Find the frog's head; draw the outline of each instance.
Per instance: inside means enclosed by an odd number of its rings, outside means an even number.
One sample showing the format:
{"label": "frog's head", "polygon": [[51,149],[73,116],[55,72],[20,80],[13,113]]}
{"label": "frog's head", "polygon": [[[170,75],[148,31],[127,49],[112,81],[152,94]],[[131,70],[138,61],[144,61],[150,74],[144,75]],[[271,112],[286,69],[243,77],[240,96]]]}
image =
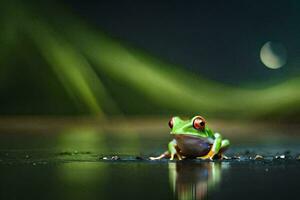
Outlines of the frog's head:
{"label": "frog's head", "polygon": [[191,119],[187,120],[183,120],[179,117],[172,117],[169,122],[169,127],[171,128],[171,132],[170,133],[174,135],[187,135],[199,137],[207,137],[208,133],[207,135],[206,120],[201,116],[196,116]]}

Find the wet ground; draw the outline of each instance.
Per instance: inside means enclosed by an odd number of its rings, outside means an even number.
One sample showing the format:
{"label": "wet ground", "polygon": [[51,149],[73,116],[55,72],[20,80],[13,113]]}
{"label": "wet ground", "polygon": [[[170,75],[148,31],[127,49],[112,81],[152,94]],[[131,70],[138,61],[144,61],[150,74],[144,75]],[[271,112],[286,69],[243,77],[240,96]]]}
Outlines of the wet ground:
{"label": "wet ground", "polygon": [[220,161],[209,162],[197,160],[173,161],[164,160],[158,161],[150,161],[148,157],[163,152],[170,137],[164,123],[159,120],[140,123],[135,122],[121,122],[117,125],[112,127],[92,122],[49,120],[34,120],[16,120],[0,121],[0,199],[175,199],[282,199],[299,197],[300,157],[300,136],[296,125],[277,126],[273,124],[261,124],[254,127],[248,124],[216,122],[214,130],[223,130],[222,134],[233,142],[227,154],[231,159]]}

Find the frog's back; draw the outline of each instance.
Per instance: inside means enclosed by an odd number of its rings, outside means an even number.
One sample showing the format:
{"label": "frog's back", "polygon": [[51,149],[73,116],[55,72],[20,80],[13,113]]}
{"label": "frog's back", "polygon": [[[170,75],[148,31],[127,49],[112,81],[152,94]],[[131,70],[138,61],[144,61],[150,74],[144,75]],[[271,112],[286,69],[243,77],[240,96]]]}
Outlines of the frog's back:
{"label": "frog's back", "polygon": [[180,134],[175,136],[176,144],[177,142],[177,147],[179,148],[181,155],[183,155],[187,157],[198,157],[206,155],[209,151],[213,143],[213,139],[211,138],[201,138],[188,135]]}

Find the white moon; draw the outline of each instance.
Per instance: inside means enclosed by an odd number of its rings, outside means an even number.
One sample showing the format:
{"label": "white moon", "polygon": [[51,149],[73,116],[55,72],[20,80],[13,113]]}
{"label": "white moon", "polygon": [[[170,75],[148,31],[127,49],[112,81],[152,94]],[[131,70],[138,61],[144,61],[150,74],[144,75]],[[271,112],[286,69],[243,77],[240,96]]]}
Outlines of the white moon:
{"label": "white moon", "polygon": [[273,42],[269,41],[263,45],[260,51],[260,58],[263,64],[267,67],[273,69],[277,69],[285,65],[287,61],[287,53],[286,49],[281,43]]}

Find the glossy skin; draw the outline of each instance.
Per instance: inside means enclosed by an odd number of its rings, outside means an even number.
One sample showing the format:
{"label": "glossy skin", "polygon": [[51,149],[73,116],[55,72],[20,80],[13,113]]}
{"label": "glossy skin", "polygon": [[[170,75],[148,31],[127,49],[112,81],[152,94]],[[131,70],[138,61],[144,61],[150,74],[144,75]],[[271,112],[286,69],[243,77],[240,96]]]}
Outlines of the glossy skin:
{"label": "glossy skin", "polygon": [[165,158],[170,158],[170,160],[173,160],[175,156],[180,160],[187,158],[194,158],[207,159],[211,160],[215,157],[223,158],[223,152],[229,147],[230,143],[228,139],[222,139],[222,136],[218,133],[214,133],[206,124],[206,120],[200,116],[196,116],[191,119],[187,120],[183,120],[178,117],[174,117],[170,119],[169,125],[171,129],[170,134],[174,136],[173,140],[169,142],[168,147],[168,151],[157,157],[150,157],[151,160],[155,160]]}

